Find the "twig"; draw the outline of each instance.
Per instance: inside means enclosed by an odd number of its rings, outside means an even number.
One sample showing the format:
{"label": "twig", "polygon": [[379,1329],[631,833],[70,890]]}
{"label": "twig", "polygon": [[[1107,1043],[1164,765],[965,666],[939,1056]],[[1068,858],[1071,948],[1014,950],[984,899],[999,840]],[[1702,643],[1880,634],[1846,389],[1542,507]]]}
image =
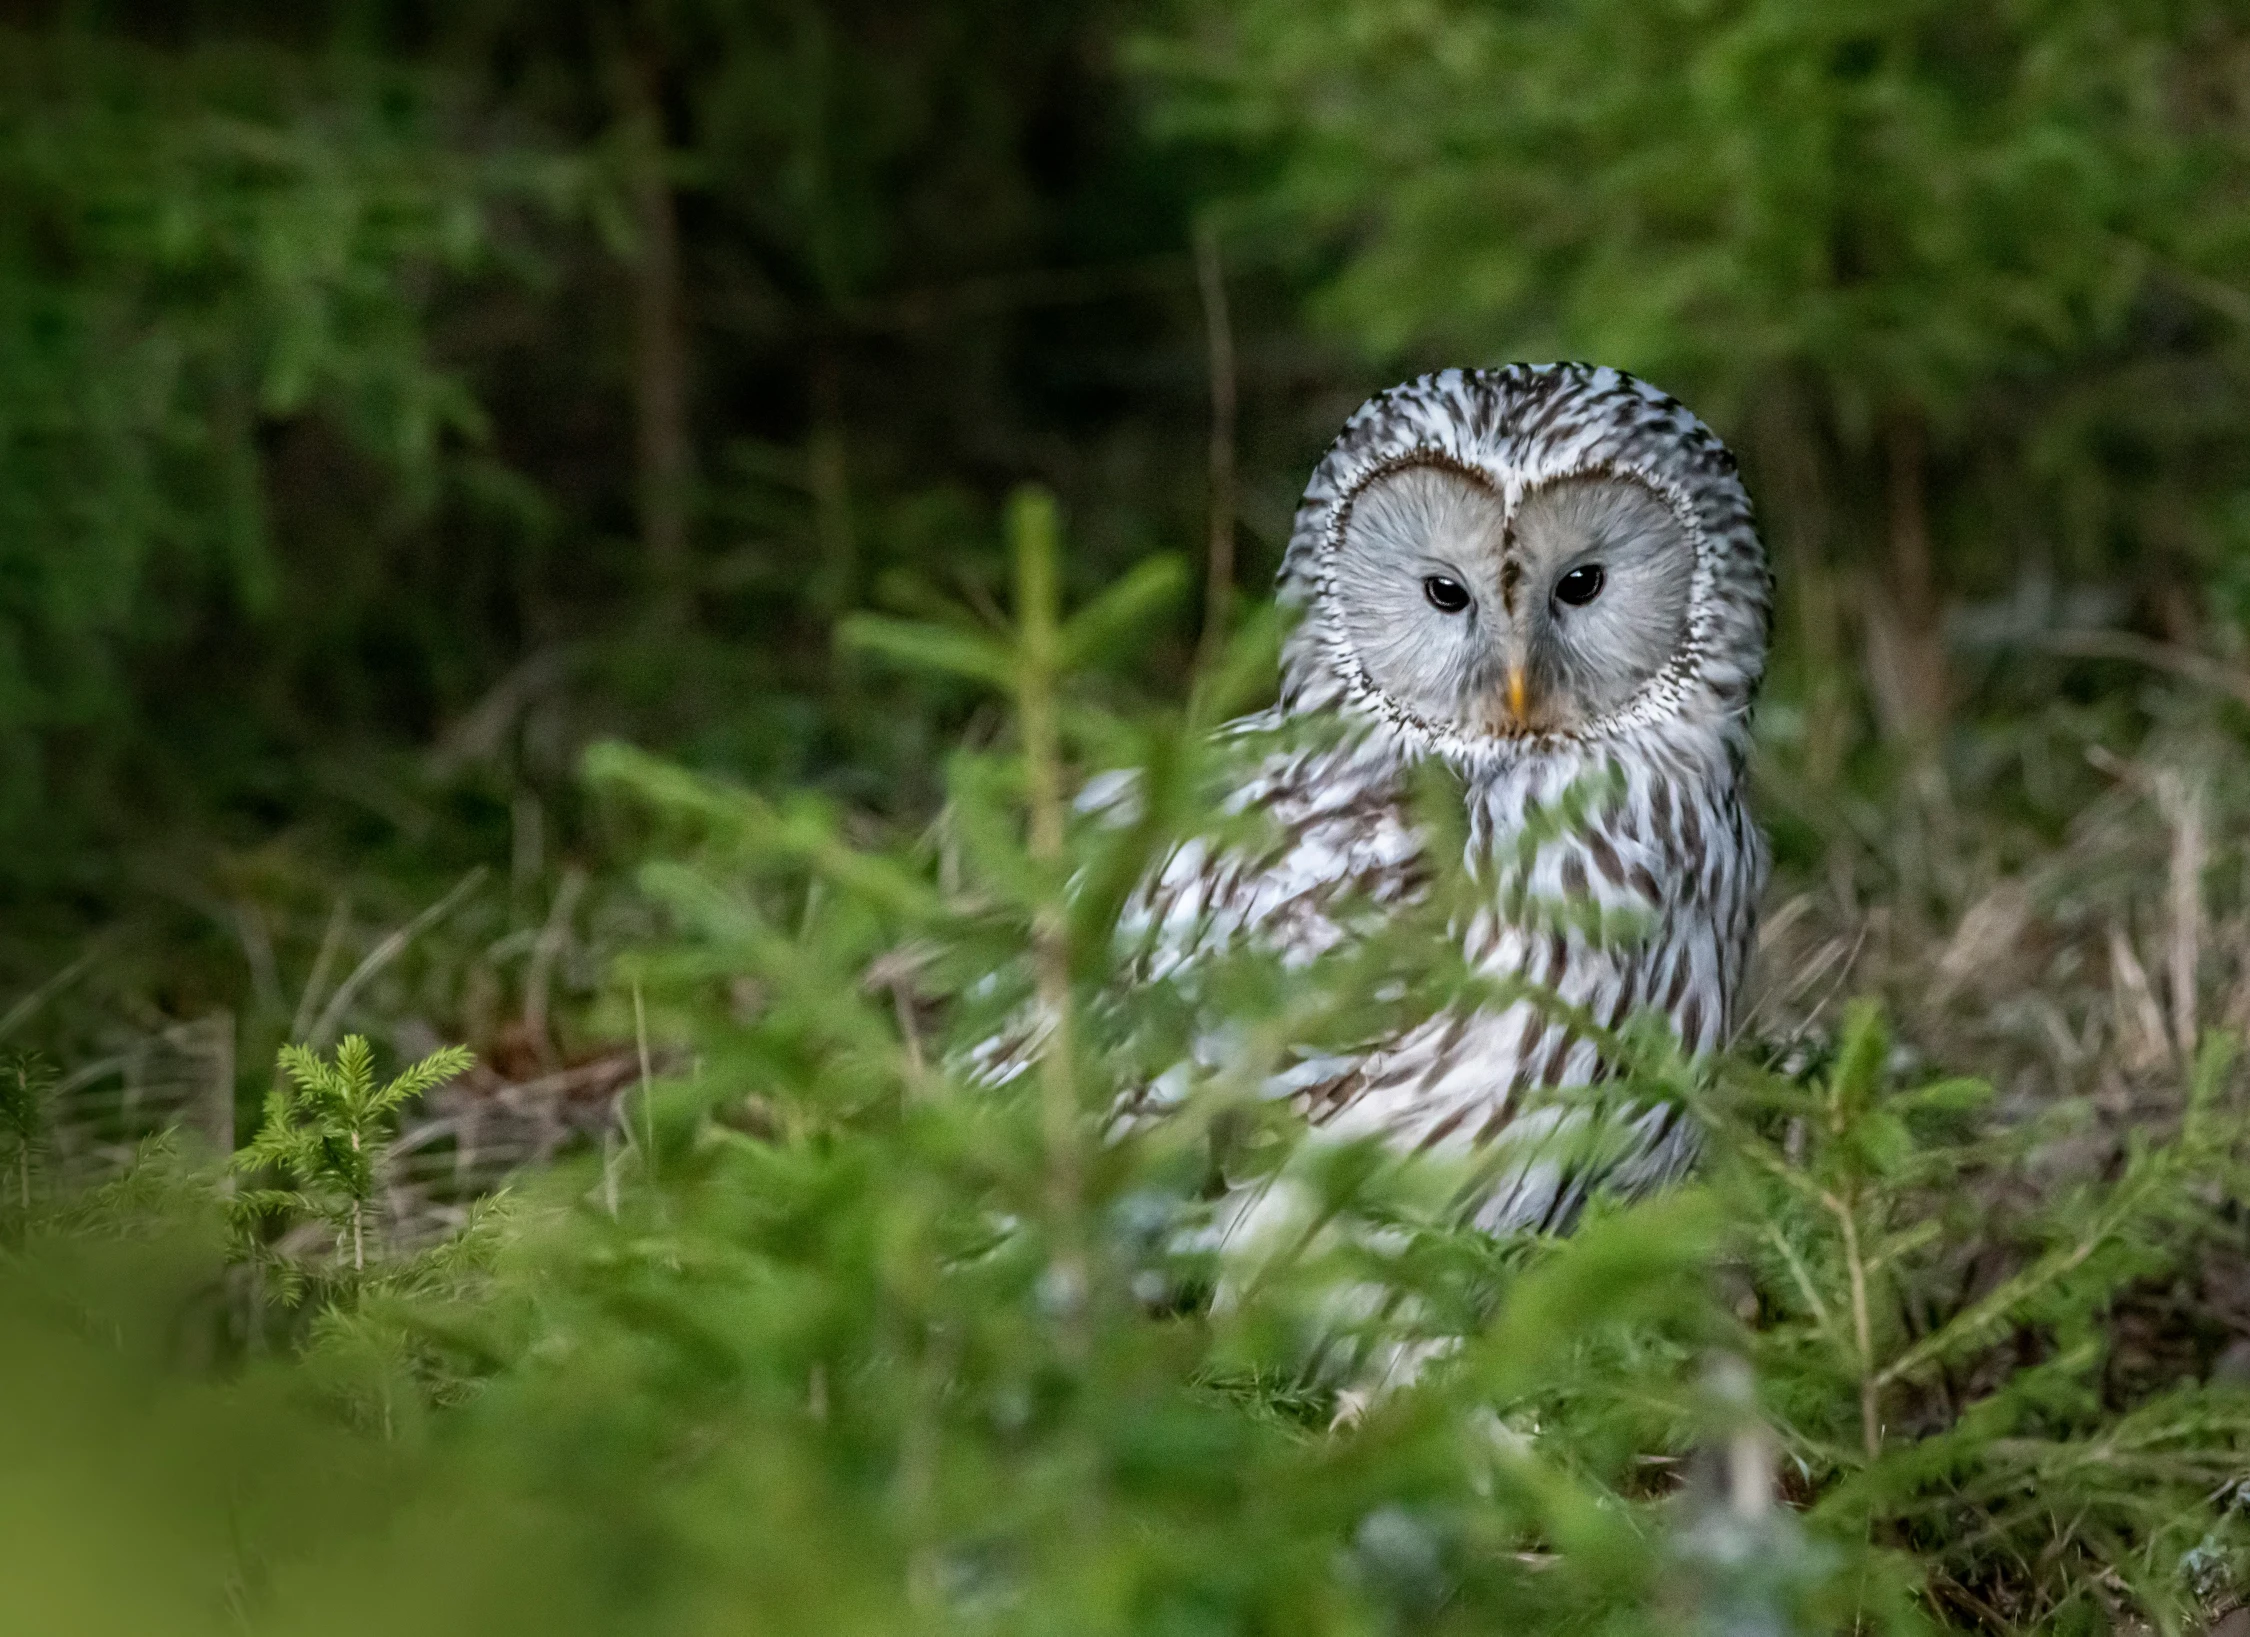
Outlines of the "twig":
{"label": "twig", "polygon": [[548,1031],[548,1004],[552,970],[568,937],[571,918],[588,881],[584,871],[574,866],[566,871],[535,944],[527,976],[523,1019],[526,1031],[541,1059],[551,1065],[553,1057]]}
{"label": "twig", "polygon": [[910,1084],[919,1090],[925,1082],[928,1069],[913,1011],[912,1000],[904,980],[895,980],[889,986],[895,1014],[906,1056]]}
{"label": "twig", "polygon": [[48,1000],[83,973],[94,961],[97,951],[88,950],[21,998],[0,1017],[0,1039],[9,1035],[32,1015]]}
{"label": "twig", "polygon": [[1764,1224],[1765,1236],[1777,1249],[1808,1306],[1819,1329],[1825,1334],[1833,1335],[1833,1322],[1826,1303],[1821,1296],[1807,1266],[1775,1222],[1769,1221]]}
{"label": "twig", "polygon": [[643,994],[638,979],[633,982],[634,1009],[641,1103],[645,1136],[640,1141],[644,1150],[643,1163],[647,1178],[653,1182],[656,1172],[652,1089],[652,1063],[647,1032]]}
{"label": "twig", "polygon": [[451,775],[470,765],[499,757],[511,727],[539,698],[562,683],[581,656],[581,650],[572,644],[557,644],[540,649],[515,664],[485,691],[475,704],[443,728],[429,753],[430,768],[440,776]]}
{"label": "twig", "polygon": [[2181,1064],[2193,1063],[2198,1037],[2197,997],[2202,913],[2202,875],[2206,860],[2205,788],[2201,778],[2169,768],[2158,775],[2156,782],[2157,801],[2173,834],[2169,865],[2169,980],[2173,1030]]}
{"label": "twig", "polygon": [[2197,651],[2126,632],[2110,631],[2053,632],[2040,640],[2040,645],[2054,653],[2075,657],[2116,659],[2135,662],[2173,673],[2250,706],[2250,674]]}
{"label": "twig", "polygon": [[941,1452],[944,1398],[956,1372],[960,1348],[954,1329],[941,1323],[929,1324],[914,1374],[908,1417],[901,1433],[895,1480],[899,1506],[911,1542],[907,1567],[907,1592],[910,1605],[921,1611],[941,1607],[943,1556],[934,1503]]}
{"label": "twig", "polygon": [[2068,1250],[2052,1253],[2008,1279],[1971,1306],[1897,1356],[1880,1373],[1876,1381],[1879,1387],[1911,1375],[1925,1364],[1954,1350],[1964,1339],[1978,1336],[2020,1307],[2032,1293],[2077,1269],[2113,1236],[2119,1224],[2137,1210],[2151,1183],[2145,1180],[2124,1193],[2123,1204],[2113,1203],[2087,1234]]}
{"label": "twig", "polygon": [[1881,1430],[1879,1414],[1879,1393],[1884,1379],[1875,1371],[1865,1263],[1861,1253],[1852,1206],[1825,1190],[1820,1197],[1840,1223],[1849,1277],[1853,1322],[1860,1367],[1860,1402],[1863,1442],[1866,1455],[1872,1460],[1881,1454]]}
{"label": "twig", "polygon": [[253,996],[258,1007],[275,1016],[286,1008],[271,936],[256,905],[247,900],[238,899],[229,907],[232,926],[242,947],[251,978]]}
{"label": "twig", "polygon": [[1057,1246],[1055,1269],[1070,1316],[1064,1327],[1065,1347],[1082,1346],[1080,1316],[1086,1273],[1079,1237],[1082,1189],[1078,1098],[1074,1079],[1069,930],[1064,874],[1065,812],[1058,702],[1060,648],[1057,573],[1057,525],[1052,498],[1028,490],[1016,499],[1012,521],[1016,559],[1020,657],[1017,698],[1028,808],[1028,851],[1039,881],[1033,931],[1037,994],[1044,1037],[1039,1052],[1043,1132],[1047,1154],[1049,1207]]}
{"label": "twig", "polygon": [[1208,461],[1209,511],[1204,615],[1196,662],[1198,674],[1209,674],[1225,642],[1233,597],[1236,493],[1237,374],[1232,329],[1216,226],[1207,218],[1196,228],[1194,248],[1207,345],[1211,409]]}
{"label": "twig", "polygon": [[300,1041],[314,1051],[322,1048],[360,989],[409,946],[419,933],[448,913],[482,880],[486,869],[480,865],[470,870],[447,894],[377,944],[337,989],[309,1033]]}
{"label": "twig", "polygon": [[[875,300],[843,303],[832,319],[864,334],[896,333],[1032,308],[1098,301],[1143,290],[1178,289],[1191,271],[1177,251],[1157,255],[1088,267],[1039,268],[963,280],[950,285],[898,292]],[[771,330],[773,316],[761,306],[755,316],[761,330]],[[734,316],[721,309],[722,323]]]}
{"label": "twig", "polygon": [[340,949],[349,913],[349,896],[341,893],[334,906],[289,1030],[290,1041],[308,1040],[319,1003],[320,992],[326,982],[328,971]]}

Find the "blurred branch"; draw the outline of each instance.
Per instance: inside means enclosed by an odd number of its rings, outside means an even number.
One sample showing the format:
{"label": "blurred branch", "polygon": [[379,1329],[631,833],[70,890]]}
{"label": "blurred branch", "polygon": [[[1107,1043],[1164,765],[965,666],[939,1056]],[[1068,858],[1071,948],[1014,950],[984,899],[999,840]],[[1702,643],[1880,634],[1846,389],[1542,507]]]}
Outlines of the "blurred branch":
{"label": "blurred branch", "polygon": [[2057,632],[2039,639],[2039,645],[2054,653],[2072,657],[2125,660],[2164,670],[2250,706],[2250,675],[2227,663],[2183,647],[2130,633],[2114,631]]}
{"label": "blurred branch", "polygon": [[2159,263],[2162,274],[2186,295],[2237,326],[2250,327],[2250,295],[2228,283],[2172,261]]}
{"label": "blurred branch", "polygon": [[845,299],[831,309],[776,313],[777,297],[762,291],[705,292],[698,312],[729,332],[764,337],[838,330],[861,335],[899,335],[981,317],[998,316],[1037,308],[1081,305],[1138,293],[1176,291],[1195,285],[1198,272],[1193,254],[1171,251],[1083,267],[1019,269],[867,298]]}
{"label": "blurred branch", "polygon": [[298,1043],[315,1051],[324,1046],[332,1030],[338,1026],[359,990],[408,947],[416,936],[450,912],[480,883],[487,871],[480,865],[468,871],[452,890],[379,942],[339,986],[318,1017]]}
{"label": "blurred branch", "polygon": [[523,1025],[543,1068],[554,1068],[557,1055],[549,1030],[550,986],[554,967],[563,954],[569,938],[572,916],[588,882],[585,871],[574,865],[566,868],[536,942],[525,982]]}
{"label": "blurred branch", "polygon": [[1197,227],[1195,239],[1196,262],[1209,361],[1211,420],[1208,461],[1209,483],[1209,530],[1203,622],[1196,662],[1197,674],[1208,672],[1223,647],[1230,620],[1233,593],[1236,496],[1236,459],[1237,381],[1234,342],[1217,230],[1208,219]]}
{"label": "blurred branch", "polygon": [[631,203],[638,242],[631,267],[633,290],[633,375],[641,523],[653,614],[665,626],[683,625],[691,611],[692,595],[687,536],[691,454],[687,404],[687,365],[677,212],[663,114],[661,64],[648,53],[629,53],[615,67],[620,119],[626,128]]}
{"label": "blurred branch", "polygon": [[2172,838],[2169,865],[2169,985],[2175,1048],[2183,1065],[2193,1063],[2200,1034],[2197,1001],[2197,981],[2201,964],[2202,878],[2208,859],[2205,782],[2199,775],[2168,768],[2157,776],[2157,798]]}
{"label": "blurred branch", "polygon": [[92,947],[46,979],[9,1007],[5,1014],[0,1014],[0,1039],[10,1035],[33,1015],[52,997],[67,987],[92,966],[101,949]]}
{"label": "blurred branch", "polygon": [[1929,519],[1927,427],[1919,414],[1901,411],[1887,422],[1883,436],[1888,559],[1885,594],[1872,602],[1876,630],[1883,635],[1881,660],[1872,668],[1891,734],[1926,751],[1934,735],[1943,729],[1951,703],[1951,687],[1941,633],[1942,608],[1932,554]]}
{"label": "blurred branch", "polygon": [[1011,504],[1010,527],[1015,552],[1020,640],[1017,698],[1029,823],[1028,854],[1039,873],[1032,939],[1041,1030],[1039,1058],[1049,1203],[1056,1242],[1054,1265],[1066,1307],[1066,1347],[1083,1359],[1080,1323],[1087,1274],[1082,1236],[1083,1171],[1079,1149],[1079,1099],[1075,1081],[1063,772],[1058,710],[1062,649],[1059,615],[1058,524],[1054,499],[1041,490],[1021,489]]}
{"label": "blurred branch", "polygon": [[816,602],[831,611],[840,612],[853,605],[857,578],[857,549],[851,509],[850,471],[845,431],[841,370],[835,345],[825,335],[817,344],[811,371],[810,425],[806,453],[806,487],[812,498],[819,558],[815,580]]}
{"label": "blurred branch", "polygon": [[914,330],[978,316],[987,316],[1036,307],[1072,305],[1143,291],[1181,288],[1198,278],[1196,258],[1179,252],[1166,253],[1088,267],[1034,269],[969,278],[952,284],[929,287],[846,304],[838,316],[851,329],[876,333]]}
{"label": "blurred branch", "polygon": [[511,731],[527,709],[562,683],[584,652],[577,644],[563,643],[540,648],[510,667],[471,707],[443,728],[429,754],[430,771],[439,778],[451,776],[474,764],[498,759]]}

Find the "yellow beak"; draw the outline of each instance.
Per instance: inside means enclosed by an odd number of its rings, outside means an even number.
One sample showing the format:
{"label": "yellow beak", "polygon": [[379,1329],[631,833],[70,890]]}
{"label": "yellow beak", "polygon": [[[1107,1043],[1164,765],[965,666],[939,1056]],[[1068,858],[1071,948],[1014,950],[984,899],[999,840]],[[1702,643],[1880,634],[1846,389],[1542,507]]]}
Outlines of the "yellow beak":
{"label": "yellow beak", "polygon": [[1517,726],[1527,726],[1527,683],[1524,669],[1520,663],[1511,663],[1507,669],[1505,698],[1508,714],[1512,723]]}

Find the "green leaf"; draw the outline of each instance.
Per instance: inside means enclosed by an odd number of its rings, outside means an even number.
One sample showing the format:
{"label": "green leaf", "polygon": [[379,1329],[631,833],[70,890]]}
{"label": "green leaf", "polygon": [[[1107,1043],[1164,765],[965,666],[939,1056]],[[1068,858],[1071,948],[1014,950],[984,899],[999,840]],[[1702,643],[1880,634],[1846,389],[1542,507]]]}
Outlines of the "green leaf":
{"label": "green leaf", "polygon": [[1968,1114],[1986,1107],[1993,1101],[1994,1091],[1989,1081],[1971,1077],[1954,1077],[1934,1081],[1923,1086],[1900,1092],[1892,1100],[1892,1106],[1902,1112],[1937,1112],[1951,1114]]}
{"label": "green leaf", "polygon": [[1060,637],[1061,663],[1066,670],[1082,668],[1108,658],[1113,650],[1180,597],[1190,578],[1185,560],[1173,554],[1144,559],[1064,622]]}
{"label": "green leaf", "polygon": [[856,614],[839,623],[836,637],[842,645],[886,659],[903,668],[961,677],[1004,691],[1014,688],[1017,665],[1009,646],[994,638],[952,628],[872,614]]}

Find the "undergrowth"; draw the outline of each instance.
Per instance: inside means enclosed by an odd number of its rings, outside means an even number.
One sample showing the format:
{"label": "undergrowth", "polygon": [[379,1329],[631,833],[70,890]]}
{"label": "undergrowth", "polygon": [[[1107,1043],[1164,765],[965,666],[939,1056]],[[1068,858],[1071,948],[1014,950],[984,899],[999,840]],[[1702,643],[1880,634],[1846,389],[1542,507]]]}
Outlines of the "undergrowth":
{"label": "undergrowth", "polygon": [[[1687,1105],[1707,1136],[1694,1181],[1643,1201],[1600,1200],[1570,1236],[1494,1242],[1459,1223],[1459,1167],[1311,1137],[1265,1088],[1277,1073],[1468,992],[1446,925],[1462,880],[1297,968],[1247,949],[1152,975],[1119,932],[1133,882],[1182,835],[1258,825],[1225,805],[1229,749],[1209,736],[1270,661],[1271,631],[1252,631],[1174,720],[1119,717],[1078,677],[1177,582],[1155,569],[1065,620],[1055,602],[1053,511],[1033,495],[1016,506],[1017,625],[861,623],[862,647],[1001,691],[1017,731],[954,757],[942,820],[892,842],[811,795],[776,803],[615,746],[591,758],[589,785],[646,849],[641,888],[666,928],[622,960],[610,986],[612,1036],[649,1042],[601,1140],[518,1177],[497,1209],[433,1250],[387,1204],[399,1118],[467,1061],[441,1053],[380,1081],[364,1039],[326,1055],[296,1048],[231,1181],[168,1141],[102,1188],[42,1176],[40,1067],[0,1078],[0,1388],[18,1412],[0,1510],[0,1605],[22,1631],[1228,1632],[2189,1630],[2230,1604],[2250,1562],[2237,1491],[2250,1454],[2250,1391],[2128,1320],[2213,1257],[2241,1259],[2246,1109],[2231,1036],[2207,1033],[2123,1138],[2085,1095],[2002,1109],[1987,1083],[1923,1073],[1871,1003],[1700,1064],[1639,1029],[1607,1044],[1629,1071],[1584,1100],[1587,1130],[1658,1098]],[[1130,815],[1071,806],[1076,770],[1137,768]],[[1220,1243],[1227,1202],[1254,1187],[1287,1204],[1248,1247]],[[986,1073],[976,1047],[1012,1031],[1035,1042],[1024,1074]],[[1157,1085],[1162,1117],[1117,1117]]]}

